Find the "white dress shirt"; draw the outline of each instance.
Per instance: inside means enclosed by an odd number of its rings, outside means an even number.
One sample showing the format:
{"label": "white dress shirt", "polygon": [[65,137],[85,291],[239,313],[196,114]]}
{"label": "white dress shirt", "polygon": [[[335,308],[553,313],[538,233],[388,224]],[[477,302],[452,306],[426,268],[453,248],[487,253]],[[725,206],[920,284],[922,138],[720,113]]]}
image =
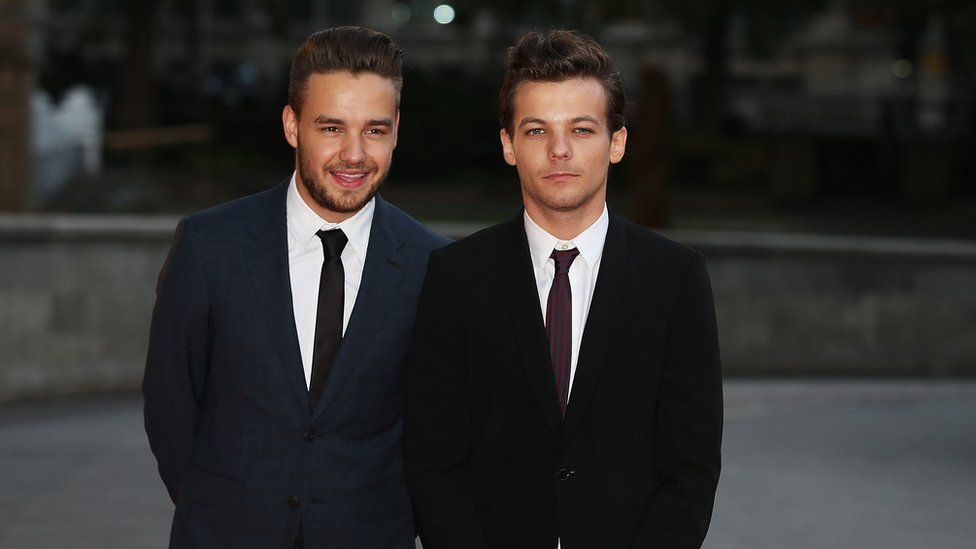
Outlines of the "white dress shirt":
{"label": "white dress shirt", "polygon": [[286,200],[289,270],[294,313],[306,383],[310,384],[320,279],[324,258],[323,244],[316,234],[319,230],[341,229],[348,239],[341,255],[344,274],[343,335],[348,324],[360,287],[375,206],[375,197],[353,216],[339,223],[331,223],[320,218],[304,200],[298,192],[296,177],[293,173]]}
{"label": "white dress shirt", "polygon": [[572,343],[569,393],[571,393],[576,371],[583,329],[585,326],[598,274],[609,223],[607,208],[605,204],[602,214],[591,226],[569,241],[561,240],[547,232],[531,219],[527,212],[524,213],[524,224],[536,281],[542,314],[546,318],[549,292],[553,282],[555,271],[555,261],[549,257],[554,249],[563,250],[577,248],[580,252],[571,265],[568,275],[572,294]]}

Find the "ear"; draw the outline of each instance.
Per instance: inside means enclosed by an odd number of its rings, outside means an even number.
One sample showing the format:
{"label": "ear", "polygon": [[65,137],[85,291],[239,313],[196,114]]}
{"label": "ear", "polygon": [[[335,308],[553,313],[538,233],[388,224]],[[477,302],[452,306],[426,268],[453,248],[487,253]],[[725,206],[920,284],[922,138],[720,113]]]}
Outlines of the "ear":
{"label": "ear", "polygon": [[506,129],[500,129],[500,139],[502,147],[503,156],[506,162],[507,163],[512,166],[516,166],[516,160],[512,140]]}
{"label": "ear", "polygon": [[619,130],[613,133],[611,138],[610,161],[613,164],[619,163],[624,156],[626,145],[627,135],[627,131],[626,127],[621,127]]}
{"label": "ear", "polygon": [[282,115],[282,121],[285,138],[292,147],[297,149],[298,145],[298,119],[296,114],[293,110],[290,105],[286,105],[283,110]]}
{"label": "ear", "polygon": [[400,118],[400,111],[398,107],[395,116],[393,130],[393,146],[395,149],[397,142],[398,134],[398,130]]}

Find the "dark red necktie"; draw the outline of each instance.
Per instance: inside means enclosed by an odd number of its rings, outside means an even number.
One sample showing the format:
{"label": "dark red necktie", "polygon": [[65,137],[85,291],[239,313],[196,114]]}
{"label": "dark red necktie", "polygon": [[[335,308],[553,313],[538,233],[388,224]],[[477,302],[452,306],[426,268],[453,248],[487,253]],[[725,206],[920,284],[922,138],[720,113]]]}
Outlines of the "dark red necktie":
{"label": "dark red necktie", "polygon": [[572,354],[572,293],[568,273],[573,261],[580,254],[577,248],[566,250],[554,250],[550,256],[555,261],[555,273],[552,286],[549,293],[546,317],[546,330],[548,338],[551,363],[561,411],[564,415],[568,400]]}
{"label": "dark red necktie", "polygon": [[316,320],[311,374],[309,388],[310,407],[314,410],[323,391],[342,338],[342,329],[344,310],[344,271],[341,259],[342,251],[348,239],[340,228],[326,231],[318,231],[317,236],[322,240],[324,253],[324,263],[321,271]]}

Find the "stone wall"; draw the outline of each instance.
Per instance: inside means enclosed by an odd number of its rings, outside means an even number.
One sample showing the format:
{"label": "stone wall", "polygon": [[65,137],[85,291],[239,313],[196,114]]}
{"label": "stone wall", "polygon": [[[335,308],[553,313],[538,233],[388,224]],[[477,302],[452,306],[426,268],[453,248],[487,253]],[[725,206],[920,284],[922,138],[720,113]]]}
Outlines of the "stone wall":
{"label": "stone wall", "polygon": [[[777,234],[674,232],[669,236],[706,252],[715,295],[725,372],[730,375],[976,375],[976,243]],[[89,392],[138,388],[141,379],[156,277],[165,256],[177,219],[170,217],[69,216],[0,216],[0,401]],[[476,226],[442,224],[434,228],[455,236],[469,234]]]}

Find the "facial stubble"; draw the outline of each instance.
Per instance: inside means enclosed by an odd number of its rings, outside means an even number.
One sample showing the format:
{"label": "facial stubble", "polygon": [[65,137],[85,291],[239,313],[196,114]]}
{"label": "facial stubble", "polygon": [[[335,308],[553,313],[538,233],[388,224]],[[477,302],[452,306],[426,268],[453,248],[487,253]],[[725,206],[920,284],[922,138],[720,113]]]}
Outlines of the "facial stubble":
{"label": "facial stubble", "polygon": [[[353,213],[358,211],[364,206],[375,196],[386,177],[387,173],[379,174],[375,163],[331,165],[318,169],[309,162],[303,153],[300,143],[296,148],[299,179],[314,201],[322,208],[337,213]],[[368,189],[357,189],[344,192],[331,192],[324,179],[329,177],[329,172],[335,169],[357,169],[368,170],[368,177],[375,177],[374,181],[370,183]]]}

